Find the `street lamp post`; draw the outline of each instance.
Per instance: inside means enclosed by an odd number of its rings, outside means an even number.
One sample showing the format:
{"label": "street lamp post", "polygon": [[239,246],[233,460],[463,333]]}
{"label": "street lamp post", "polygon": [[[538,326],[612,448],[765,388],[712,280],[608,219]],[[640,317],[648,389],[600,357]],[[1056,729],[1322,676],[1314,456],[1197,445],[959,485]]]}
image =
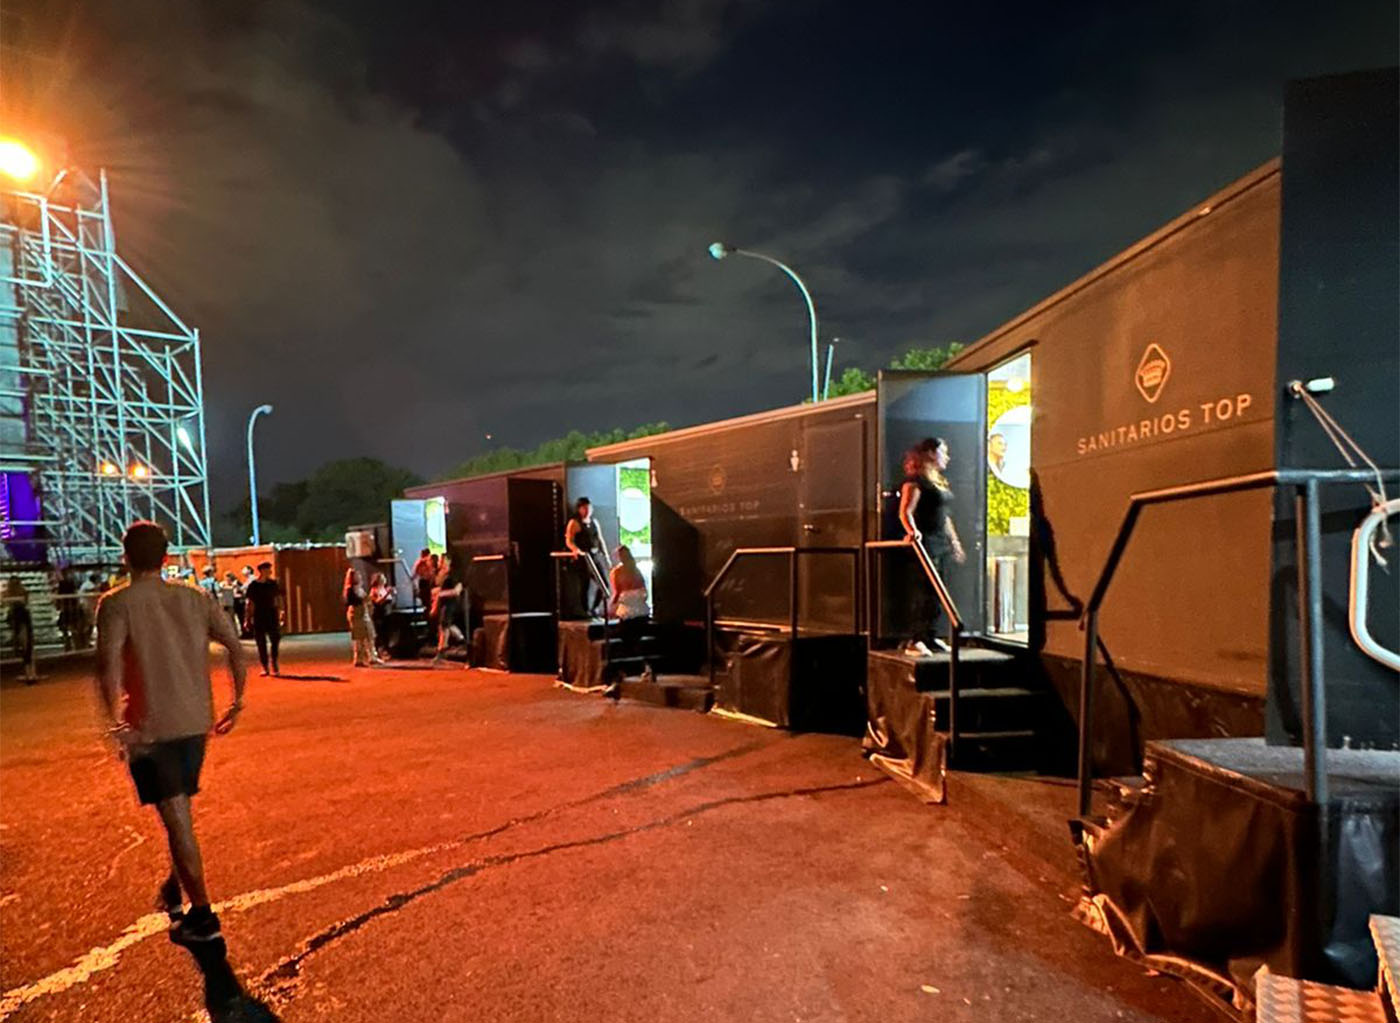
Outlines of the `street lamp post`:
{"label": "street lamp post", "polygon": [[251,538],[253,546],[258,546],[260,542],[259,519],[253,436],[255,421],[260,414],[270,414],[274,408],[269,404],[264,404],[254,409],[249,417],[247,431],[247,448],[251,512],[252,534]]}
{"label": "street lamp post", "polygon": [[818,322],[814,302],[806,285],[793,269],[775,258],[759,253],[729,246],[719,241],[709,245],[709,253],[715,260],[721,260],[730,255],[739,255],[757,259],[779,268],[795,283],[802,295],[808,308],[810,325],[811,367],[811,381],[812,399],[814,403],[820,400],[819,387],[819,361]]}

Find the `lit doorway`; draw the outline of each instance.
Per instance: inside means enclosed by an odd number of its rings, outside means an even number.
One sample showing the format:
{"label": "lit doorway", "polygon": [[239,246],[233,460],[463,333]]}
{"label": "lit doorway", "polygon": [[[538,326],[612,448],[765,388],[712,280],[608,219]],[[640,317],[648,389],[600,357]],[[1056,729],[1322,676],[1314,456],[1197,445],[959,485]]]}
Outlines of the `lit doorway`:
{"label": "lit doorway", "polygon": [[648,594],[652,594],[653,556],[653,545],[651,515],[651,467],[649,458],[642,458],[617,464],[616,503],[618,518],[617,542],[628,547],[646,581]]}
{"label": "lit doorway", "polygon": [[986,502],[986,626],[988,634],[1010,641],[1027,643],[1029,622],[1031,419],[1032,414],[1031,353],[1025,352],[987,373]]}

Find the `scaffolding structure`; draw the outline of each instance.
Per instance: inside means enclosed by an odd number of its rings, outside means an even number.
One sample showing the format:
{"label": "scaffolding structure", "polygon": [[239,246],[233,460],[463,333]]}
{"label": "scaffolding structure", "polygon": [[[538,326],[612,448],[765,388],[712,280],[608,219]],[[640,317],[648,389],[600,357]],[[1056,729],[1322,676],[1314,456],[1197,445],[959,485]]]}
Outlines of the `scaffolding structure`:
{"label": "scaffolding structure", "polygon": [[[41,192],[0,190],[0,482],[0,559],[26,537],[46,547],[47,561],[74,564],[112,563],[119,553],[121,532],[129,522],[143,517],[163,524],[176,550],[210,545],[200,338],[117,253],[105,170],[96,183],[77,170],[65,170]],[[28,490],[31,500],[17,500],[19,489]]]}

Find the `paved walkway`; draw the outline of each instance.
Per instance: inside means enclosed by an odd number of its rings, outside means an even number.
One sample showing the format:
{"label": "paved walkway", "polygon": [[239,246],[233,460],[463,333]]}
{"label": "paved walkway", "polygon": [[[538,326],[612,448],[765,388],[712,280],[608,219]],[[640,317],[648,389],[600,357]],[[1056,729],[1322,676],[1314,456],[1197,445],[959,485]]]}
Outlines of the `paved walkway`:
{"label": "paved walkway", "polygon": [[[1068,916],[1076,884],[1065,826],[1069,790],[1045,782],[966,778],[946,808],[926,808],[863,762],[854,739],[767,731],[689,712],[624,705],[561,691],[545,678],[421,666],[351,670],[344,642],[293,640],[283,657],[288,678],[252,680],[247,714],[233,735],[213,741],[195,816],[235,971],[275,1018],[295,1021],[765,1021],[1042,1020],[1060,1023],[1211,1019],[1210,1011],[1179,984],[1143,975]],[[89,681],[71,664],[35,688],[4,686],[0,707],[0,1020],[164,1021],[201,1019],[201,979],[189,956],[169,943],[150,905],[165,859],[156,819],[138,806],[123,768],[99,744]]]}

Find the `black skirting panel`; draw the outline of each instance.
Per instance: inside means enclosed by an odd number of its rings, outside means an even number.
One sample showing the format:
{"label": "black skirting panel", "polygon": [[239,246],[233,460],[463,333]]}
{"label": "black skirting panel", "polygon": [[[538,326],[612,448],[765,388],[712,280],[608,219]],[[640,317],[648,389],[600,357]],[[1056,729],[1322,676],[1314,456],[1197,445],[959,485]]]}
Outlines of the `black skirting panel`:
{"label": "black skirting panel", "polygon": [[716,634],[721,667],[716,673],[716,707],[794,730],[859,735],[864,724],[865,643],[863,637],[843,635],[800,636],[795,639],[784,633],[721,630]]}
{"label": "black skirting panel", "polygon": [[1262,738],[1157,741],[1147,745],[1145,788],[1126,797],[1124,806],[1107,825],[1083,827],[1080,849],[1088,893],[1083,907],[1090,923],[1109,934],[1119,952],[1183,977],[1227,1001],[1248,1004],[1250,978],[1261,963],[1277,973],[1365,988],[1376,984],[1376,957],[1367,928],[1370,914],[1396,915],[1400,910],[1397,857],[1400,846],[1400,753],[1344,750],[1327,753],[1332,797],[1321,813],[1305,799],[1301,749],[1266,746]]}
{"label": "black skirting panel", "polygon": [[556,667],[555,660],[556,648],[554,615],[547,613],[520,613],[511,615],[486,615],[480,628],[472,636],[472,662],[474,666],[506,671],[529,673],[553,673]]}
{"label": "black skirting panel", "polygon": [[570,685],[581,688],[596,688],[604,685],[604,651],[601,639],[601,626],[586,620],[566,620],[558,623],[557,640],[558,679]]}
{"label": "black skirting panel", "polygon": [[947,761],[946,736],[936,731],[934,695],[916,690],[916,663],[907,658],[872,651],[868,660],[866,688],[866,728],[862,743],[863,752],[871,762],[902,783],[920,798],[931,803],[945,803]]}

